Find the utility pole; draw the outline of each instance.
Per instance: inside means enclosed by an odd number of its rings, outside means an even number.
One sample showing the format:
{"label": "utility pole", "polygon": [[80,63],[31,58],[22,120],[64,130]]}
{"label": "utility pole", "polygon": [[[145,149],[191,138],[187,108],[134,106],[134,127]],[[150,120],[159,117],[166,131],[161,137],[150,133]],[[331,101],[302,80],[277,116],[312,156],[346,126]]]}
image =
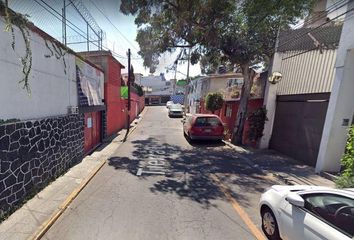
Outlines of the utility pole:
{"label": "utility pole", "polygon": [[176,93],[176,88],[177,80],[176,76],[177,72],[178,60],[176,60],[175,63],[175,71],[174,78],[173,91],[173,95],[177,94]]}
{"label": "utility pole", "polygon": [[67,46],[66,25],[66,0],[63,0],[62,18],[62,40],[64,45]]}
{"label": "utility pole", "polygon": [[187,113],[188,98],[187,100],[189,89],[189,75],[190,61],[191,47],[189,47],[188,52],[188,57],[187,70],[186,83],[187,81],[185,88],[184,105],[184,112]]}
{"label": "utility pole", "polygon": [[131,89],[131,53],[129,48],[128,50],[128,117],[127,130],[129,130],[130,120],[131,100],[130,102],[131,95],[130,97]]}
{"label": "utility pole", "polygon": [[127,53],[128,59],[128,82],[127,80],[128,87],[128,97],[127,102],[128,100],[127,109],[127,116],[126,129],[126,133],[124,138],[123,141],[124,142],[126,141],[129,133],[130,125],[130,117],[131,103],[130,99],[131,83],[131,53],[129,48]]}

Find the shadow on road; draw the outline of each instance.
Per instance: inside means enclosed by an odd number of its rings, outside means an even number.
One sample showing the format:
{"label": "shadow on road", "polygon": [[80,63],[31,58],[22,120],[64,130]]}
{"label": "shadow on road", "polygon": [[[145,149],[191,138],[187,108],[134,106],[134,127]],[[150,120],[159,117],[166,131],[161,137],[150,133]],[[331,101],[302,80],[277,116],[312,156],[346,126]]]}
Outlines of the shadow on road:
{"label": "shadow on road", "polygon": [[[181,198],[187,198],[197,202],[207,208],[211,206],[211,200],[220,199],[225,199],[224,195],[220,190],[218,185],[210,178],[210,174],[217,174],[224,177],[221,179],[228,184],[239,184],[242,188],[242,192],[260,192],[264,191],[264,185],[268,186],[274,184],[273,182],[265,182],[266,180],[262,178],[263,173],[258,169],[251,166],[241,159],[232,151],[221,147],[224,143],[211,143],[195,142],[192,149],[184,149],[178,146],[168,144],[164,143],[162,144],[156,139],[151,137],[145,140],[137,140],[132,142],[134,149],[132,153],[132,158],[122,157],[113,157],[108,159],[109,165],[117,169],[124,169],[135,176],[139,166],[139,162],[144,160],[150,154],[164,159],[168,164],[168,170],[172,173],[172,177],[167,177],[154,183],[150,190],[155,193],[172,194],[176,194]],[[249,199],[243,194],[232,192],[233,197],[245,205],[249,206]],[[238,176],[235,179],[227,176]],[[148,175],[140,178],[147,179]]]}

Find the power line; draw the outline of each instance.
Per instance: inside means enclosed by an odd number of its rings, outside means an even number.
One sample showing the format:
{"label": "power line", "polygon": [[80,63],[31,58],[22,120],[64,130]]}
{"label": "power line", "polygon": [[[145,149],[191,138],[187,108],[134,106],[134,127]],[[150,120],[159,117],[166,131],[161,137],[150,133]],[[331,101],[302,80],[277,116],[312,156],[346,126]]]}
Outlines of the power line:
{"label": "power line", "polygon": [[[324,12],[316,16],[313,16],[307,19],[306,21],[312,24],[313,23],[321,19],[322,18],[327,16],[328,14],[333,12],[341,8],[347,4],[348,2],[348,0],[341,0],[334,3],[328,7],[326,9]],[[303,23],[299,23],[293,27],[293,29],[297,29],[303,26]],[[343,4],[339,6],[340,7],[335,8],[338,4]]]}
{"label": "power line", "polygon": [[[287,57],[281,60],[291,59],[292,58],[306,53],[317,49],[318,48],[312,48],[314,49],[307,50],[303,52],[295,54],[291,56]],[[348,10],[342,14],[339,15],[331,20],[331,21],[336,19],[354,10],[354,8],[353,8],[349,10]],[[324,23],[319,26],[315,28],[310,31],[309,31],[302,35],[302,36],[306,35],[314,30],[315,30],[326,24],[327,24],[330,22],[326,22]]]}
{"label": "power line", "polygon": [[[310,33],[318,29],[332,21],[339,18],[340,17],[354,10],[354,8],[349,10],[348,10],[345,12],[341,14],[336,17],[335,17],[329,21],[325,22],[314,28],[310,28],[309,30],[304,32],[303,34],[299,35],[292,39],[283,43],[282,45],[276,47],[279,48],[288,44],[289,44],[289,43],[294,41],[294,39],[300,39],[309,33]],[[342,7],[342,6],[338,8],[336,9],[338,9]]]}
{"label": "power line", "polygon": [[[49,6],[42,0],[34,0],[34,1],[48,12],[56,18],[60,20],[61,20],[60,15],[62,18],[62,15],[50,6]],[[72,26],[73,26],[78,29],[79,29],[76,25],[69,21],[68,22],[72,25],[68,25],[68,27],[81,36],[85,39],[89,41],[91,40],[89,39],[87,39],[87,37],[73,28]],[[101,46],[107,50],[109,50],[116,56],[122,58],[127,58],[111,50],[105,46]],[[97,47],[99,47],[96,42],[95,43],[94,41],[90,43],[94,45]],[[48,8],[41,4],[39,1],[43,2]],[[60,16],[58,16],[55,15],[52,11],[56,12],[55,13]],[[49,9],[53,10],[51,11],[49,10]]]}
{"label": "power line", "polygon": [[[36,3],[42,7],[59,20],[62,21],[62,19],[63,15],[56,10],[51,6],[48,4],[43,0],[34,0]],[[66,19],[67,22],[69,23],[81,32],[81,34],[68,25],[71,29],[77,33],[82,36],[86,39],[88,38],[83,35],[82,34],[86,34],[85,35],[87,34],[83,31],[73,23],[69,20]],[[46,6],[52,11],[49,11],[46,7],[43,6],[42,4],[47,5]],[[58,16],[57,16],[53,13],[56,13]],[[59,16],[61,17],[59,19],[58,15]],[[41,5],[40,1],[42,3]]]}
{"label": "power line", "polygon": [[130,42],[130,40],[126,38],[122,32],[117,28],[107,16],[92,0],[89,1],[94,5],[94,6],[105,18],[117,31],[136,51],[140,51]]}

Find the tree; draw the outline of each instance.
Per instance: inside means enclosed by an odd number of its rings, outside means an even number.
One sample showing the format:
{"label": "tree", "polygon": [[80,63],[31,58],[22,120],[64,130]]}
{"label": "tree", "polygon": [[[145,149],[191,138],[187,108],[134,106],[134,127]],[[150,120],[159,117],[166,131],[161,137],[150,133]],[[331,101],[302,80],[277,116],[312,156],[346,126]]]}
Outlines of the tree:
{"label": "tree", "polygon": [[216,65],[218,61],[226,61],[231,66],[237,66],[241,69],[244,79],[239,107],[233,135],[233,142],[241,145],[244,126],[247,114],[247,106],[255,73],[252,67],[260,62],[268,62],[273,54],[278,31],[284,29],[289,28],[289,24],[294,24],[308,13],[313,4],[314,0],[271,0],[267,1],[247,0],[240,1],[230,0],[211,0],[207,1],[199,0],[166,0],[162,1],[156,0],[123,0],[120,7],[121,11],[126,14],[132,14],[136,16],[135,22],[139,28],[137,36],[137,40],[140,46],[140,54],[144,60],[144,65],[153,71],[159,63],[159,58],[162,53],[175,51],[178,47],[190,47],[192,51],[191,56],[192,64],[202,59],[202,65],[208,66],[208,62]]}
{"label": "tree", "polygon": [[211,111],[214,115],[215,111],[216,111],[222,108],[223,104],[223,96],[221,93],[215,92],[217,93],[208,93],[205,99],[205,108],[209,111]]}
{"label": "tree", "polygon": [[345,152],[341,160],[342,165],[344,170],[343,171],[340,176],[336,181],[336,185],[341,188],[353,188],[354,186],[354,125],[352,125],[349,129],[347,142],[346,145]]}

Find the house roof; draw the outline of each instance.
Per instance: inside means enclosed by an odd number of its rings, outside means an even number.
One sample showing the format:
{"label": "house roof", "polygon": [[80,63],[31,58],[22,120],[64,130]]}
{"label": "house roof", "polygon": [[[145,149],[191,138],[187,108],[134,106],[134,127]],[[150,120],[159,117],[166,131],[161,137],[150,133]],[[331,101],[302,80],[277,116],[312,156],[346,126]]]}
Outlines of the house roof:
{"label": "house roof", "polygon": [[329,49],[337,49],[340,40],[342,29],[342,25],[335,25],[333,26],[329,26],[317,28],[303,28],[281,32],[279,35],[279,41],[278,45],[277,52],[281,52],[301,50],[311,50],[316,47],[313,40],[310,35],[312,35],[320,44],[324,44],[325,47]]}
{"label": "house roof", "polygon": [[149,93],[147,92],[146,91],[145,96],[156,96],[167,95],[171,95],[172,91],[172,89],[168,89],[164,90],[158,91],[153,91]]}
{"label": "house roof", "polygon": [[126,67],[116,59],[113,55],[111,51],[102,50],[98,50],[96,51],[89,51],[79,52],[80,55],[85,56],[90,56],[94,57],[101,56],[108,56],[112,58],[114,62],[115,62],[120,65],[123,70]]}
{"label": "house roof", "polygon": [[221,74],[211,74],[207,75],[207,77],[212,78],[243,78],[243,77],[242,73],[238,73],[230,72],[229,73]]}

